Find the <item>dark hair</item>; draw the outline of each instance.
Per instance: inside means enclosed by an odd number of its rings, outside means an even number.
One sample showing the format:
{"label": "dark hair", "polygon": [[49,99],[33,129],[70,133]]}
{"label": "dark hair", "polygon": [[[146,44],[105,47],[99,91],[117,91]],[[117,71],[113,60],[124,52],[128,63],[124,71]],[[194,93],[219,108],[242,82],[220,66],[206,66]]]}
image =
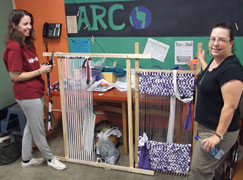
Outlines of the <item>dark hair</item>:
{"label": "dark hair", "polygon": [[[34,33],[33,24],[34,22],[32,14],[26,11],[26,10],[19,9],[15,9],[10,13],[9,17],[8,32],[6,36],[4,41],[6,44],[10,42],[11,40],[15,40],[22,46],[20,47],[25,47],[30,48],[34,46],[34,42],[35,38],[34,37]],[[13,25],[17,26],[21,20],[25,15],[29,16],[31,18],[31,22],[32,28],[30,34],[30,36],[26,37],[24,43],[22,40],[22,36],[19,31],[15,29]]]}
{"label": "dark hair", "polygon": [[[225,22],[220,22],[222,23],[218,23],[214,25],[213,29],[216,28],[223,28],[229,30],[229,35],[230,41],[234,40],[234,29],[231,23]],[[235,48],[233,43],[232,49],[232,53],[234,53],[235,49]]]}
{"label": "dark hair", "polygon": [[219,23],[215,25],[214,25],[213,29],[216,28],[223,28],[229,30],[229,33],[230,41],[234,40],[234,29],[232,25],[230,23],[226,22],[221,22],[223,23]]}

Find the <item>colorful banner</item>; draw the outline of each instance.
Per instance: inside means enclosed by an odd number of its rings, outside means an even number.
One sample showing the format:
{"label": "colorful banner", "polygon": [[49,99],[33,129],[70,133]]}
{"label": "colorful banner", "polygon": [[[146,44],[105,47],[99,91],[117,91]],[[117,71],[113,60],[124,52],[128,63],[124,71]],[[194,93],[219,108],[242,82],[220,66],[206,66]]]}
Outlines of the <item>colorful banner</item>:
{"label": "colorful banner", "polygon": [[[147,0],[139,1],[127,1],[80,3],[66,3],[65,8],[67,19],[69,37],[89,37],[93,36],[106,37],[161,37],[194,36],[208,36],[213,25],[219,22],[226,21],[231,22],[236,27],[236,35],[241,36],[243,35],[243,11],[240,11],[240,7],[243,7],[243,3],[242,0],[214,0],[216,1],[206,0],[202,1],[198,0],[186,0],[182,1],[174,0]],[[74,27],[78,29],[73,29]]]}

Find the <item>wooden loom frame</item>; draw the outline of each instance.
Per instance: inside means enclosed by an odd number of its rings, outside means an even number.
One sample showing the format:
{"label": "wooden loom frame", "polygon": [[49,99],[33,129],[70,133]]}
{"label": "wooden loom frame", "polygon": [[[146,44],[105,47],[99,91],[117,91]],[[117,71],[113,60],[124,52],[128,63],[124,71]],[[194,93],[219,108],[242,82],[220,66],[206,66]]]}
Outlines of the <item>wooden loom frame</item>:
{"label": "wooden loom frame", "polygon": [[[139,78],[138,73],[141,72],[173,72],[173,70],[163,70],[145,69],[140,69],[139,66],[139,59],[135,59],[135,149],[138,149],[138,145],[139,129]],[[201,65],[200,61],[197,61],[197,69],[195,70],[179,70],[176,72],[183,73],[192,73],[196,75],[201,71]],[[193,121],[193,137],[198,133],[197,132],[197,126],[198,128],[197,122]],[[202,52],[202,47],[204,45],[200,42],[199,41],[197,48],[197,52]],[[138,164],[138,153],[139,152],[135,151],[135,165],[137,168]],[[197,91],[195,88],[195,104],[196,106],[197,98]],[[192,152],[195,144],[195,139],[193,138],[192,147]],[[196,107],[195,105],[194,110],[193,117],[195,117]],[[193,119],[194,121],[194,118]]]}
{"label": "wooden loom frame", "polygon": [[[131,80],[131,59],[139,60],[140,58],[145,59],[150,59],[152,58],[151,54],[139,54],[139,43],[135,43],[135,54],[128,54],[106,53],[62,53],[58,52],[53,54],[58,58],[58,71],[60,87],[61,110],[62,114],[63,133],[64,143],[64,157],[58,157],[60,160],[70,162],[99,167],[107,168],[117,170],[130,172],[149,175],[154,175],[154,171],[150,170],[135,168],[133,141],[133,131],[132,108],[132,103]],[[128,125],[128,132],[129,146],[128,144],[129,150],[129,167],[126,166],[114,165],[103,163],[99,163],[81,160],[72,160],[68,158],[67,140],[66,112],[64,102],[64,87],[63,83],[62,62],[62,56],[71,57],[75,56],[79,57],[112,58],[119,58],[126,59],[127,81],[127,93]],[[52,56],[52,53],[44,52],[42,56]]]}
{"label": "wooden loom frame", "polygon": [[[138,73],[143,72],[156,72],[160,73],[162,72],[167,73],[171,73],[174,71],[172,70],[162,70],[144,69],[140,69],[139,66],[139,60],[136,60],[135,63],[135,75],[136,73],[135,82],[135,149],[138,149],[138,145],[139,129],[139,78]],[[196,70],[177,70],[178,73],[190,73],[195,74],[197,73]],[[136,166],[138,166],[138,155],[136,150],[135,152],[135,158]],[[193,112],[195,111],[194,109]],[[193,133],[194,135],[194,132]]]}
{"label": "wooden loom frame", "polygon": [[[154,175],[154,170],[148,170],[136,168],[137,166],[137,150],[138,145],[139,125],[139,101],[138,76],[138,72],[173,72],[170,70],[143,70],[139,68],[139,58],[146,59],[150,59],[152,58],[151,54],[139,54],[139,43],[135,43],[135,54],[128,54],[106,53],[62,53],[58,52],[53,54],[58,58],[58,71],[60,87],[61,108],[62,116],[63,131],[64,145],[64,157],[58,157],[60,160],[75,163],[92,166],[106,168],[123,171],[142,174],[150,175]],[[119,58],[126,59],[127,81],[127,93],[128,123],[129,155],[129,167],[126,166],[114,165],[103,163],[99,163],[80,160],[72,160],[68,159],[67,153],[66,134],[66,112],[64,104],[64,89],[63,82],[62,65],[61,61],[63,56],[71,57],[75,56],[86,57],[114,58]],[[133,136],[133,131],[132,108],[132,104],[131,81],[131,59],[135,59],[135,129],[135,159],[134,159]],[[200,63],[198,61],[197,71],[183,71],[184,73],[189,72],[196,74],[200,71],[201,67]],[[42,56],[52,56],[52,53],[44,52]],[[202,50],[202,45],[200,42],[198,45],[198,50]],[[195,134],[195,128],[193,128],[194,130],[193,134]],[[197,127],[195,123],[193,127]]]}

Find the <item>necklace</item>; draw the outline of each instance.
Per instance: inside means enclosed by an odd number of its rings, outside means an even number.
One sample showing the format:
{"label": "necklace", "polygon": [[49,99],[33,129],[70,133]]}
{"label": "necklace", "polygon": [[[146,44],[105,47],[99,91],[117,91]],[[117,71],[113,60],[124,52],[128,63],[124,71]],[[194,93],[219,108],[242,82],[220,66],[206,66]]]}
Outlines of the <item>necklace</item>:
{"label": "necklace", "polygon": [[200,86],[204,78],[208,72],[208,70],[207,70],[199,82],[199,84]]}

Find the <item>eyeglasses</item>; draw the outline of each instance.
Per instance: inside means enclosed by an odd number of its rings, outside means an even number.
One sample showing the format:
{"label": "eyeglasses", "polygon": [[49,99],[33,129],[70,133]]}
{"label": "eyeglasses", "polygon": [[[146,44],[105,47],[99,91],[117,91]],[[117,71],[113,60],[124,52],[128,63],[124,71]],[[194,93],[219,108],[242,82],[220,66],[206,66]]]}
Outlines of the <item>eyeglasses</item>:
{"label": "eyeglasses", "polygon": [[220,44],[225,44],[226,42],[230,42],[230,40],[228,40],[221,38],[217,39],[213,38],[210,38],[209,41],[209,43],[214,44],[216,42],[218,42]]}

